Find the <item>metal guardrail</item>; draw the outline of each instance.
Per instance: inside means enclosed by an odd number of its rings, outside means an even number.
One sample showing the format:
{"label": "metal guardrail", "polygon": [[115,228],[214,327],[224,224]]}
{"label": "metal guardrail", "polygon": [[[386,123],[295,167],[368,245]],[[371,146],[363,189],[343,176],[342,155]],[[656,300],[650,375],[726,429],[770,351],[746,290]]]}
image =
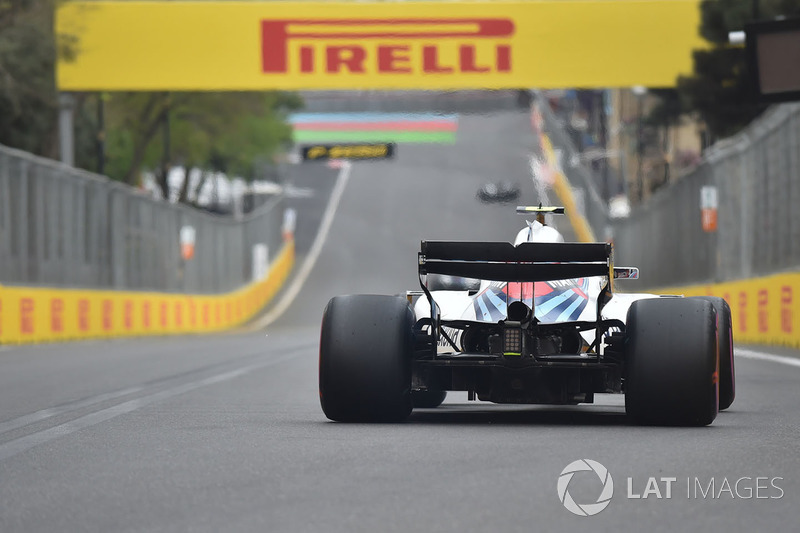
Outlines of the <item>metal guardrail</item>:
{"label": "metal guardrail", "polygon": [[[701,164],[669,185],[655,192],[646,204],[636,207],[627,219],[610,219],[598,189],[598,182],[592,171],[580,163],[579,155],[562,125],[543,98],[536,93],[545,129],[555,149],[561,152],[560,167],[577,196],[579,208],[599,240],[613,238],[615,245],[615,263],[639,266],[643,274],[639,288],[650,288],[721,282],[766,275],[800,268],[800,104],[785,104],[773,107],[738,135],[720,142],[706,152]],[[716,187],[718,200],[718,230],[706,233],[702,228],[701,189],[707,186]]]}
{"label": "metal guardrail", "polygon": [[[282,245],[283,200],[280,196],[239,220],[207,214],[188,207],[155,200],[136,190],[94,174],[0,145],[0,283],[9,284],[106,289],[146,290],[198,294],[229,292],[253,281],[253,246],[260,244],[267,245],[270,258],[276,256]],[[182,259],[179,236],[183,226],[192,226],[196,233],[194,258]]]}
{"label": "metal guardrail", "polygon": [[[642,268],[642,284],[651,287],[661,287],[742,279],[796,269],[800,263],[800,104],[783,104],[770,109],[741,133],[716,145],[707,151],[701,164],[669,186],[655,192],[648,203],[635,209],[629,218],[612,222],[617,264],[633,264]],[[718,223],[716,232],[703,232],[701,215],[701,188],[705,186],[716,186],[718,198]]]}

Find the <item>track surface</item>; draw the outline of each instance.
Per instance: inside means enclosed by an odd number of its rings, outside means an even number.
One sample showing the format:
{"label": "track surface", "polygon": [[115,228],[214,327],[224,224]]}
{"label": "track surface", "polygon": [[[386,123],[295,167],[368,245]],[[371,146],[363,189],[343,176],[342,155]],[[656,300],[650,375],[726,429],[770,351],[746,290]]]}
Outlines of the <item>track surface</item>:
{"label": "track surface", "polygon": [[[0,349],[0,532],[254,531],[267,532],[501,531],[517,532],[577,530],[660,531],[796,531],[800,491],[800,368],[767,361],[737,359],[738,397],[732,408],[708,428],[640,428],[626,424],[621,397],[601,397],[598,405],[563,408],[466,403],[466,397],[454,393],[440,409],[415,411],[407,423],[396,425],[348,425],[327,422],[319,407],[316,379],[318,327],[324,305],[332,295],[355,292],[395,293],[416,287],[415,261],[420,239],[511,239],[522,222],[509,207],[480,205],[474,193],[487,179],[510,179],[524,186],[523,202],[536,202],[527,161],[533,142],[526,114],[508,113],[484,117],[462,117],[456,147],[400,146],[397,161],[354,164],[324,249],[293,306],[265,332],[192,338],[133,340]],[[571,515],[559,502],[555,484],[564,466],[583,457],[605,464],[615,481],[615,496],[606,510],[590,518]],[[686,478],[700,478],[704,491],[713,477],[717,493],[726,477],[730,484],[745,476],[775,478],[784,496],[780,499],[687,497]],[[303,176],[318,195],[294,201],[300,211],[298,245],[306,251],[337,173],[319,166]],[[629,476],[632,493],[642,494],[650,477],[676,477],[671,499],[627,499]],[[600,492],[600,481],[580,472],[569,489],[579,503],[593,503]],[[778,496],[781,492],[769,487],[761,496]]]}

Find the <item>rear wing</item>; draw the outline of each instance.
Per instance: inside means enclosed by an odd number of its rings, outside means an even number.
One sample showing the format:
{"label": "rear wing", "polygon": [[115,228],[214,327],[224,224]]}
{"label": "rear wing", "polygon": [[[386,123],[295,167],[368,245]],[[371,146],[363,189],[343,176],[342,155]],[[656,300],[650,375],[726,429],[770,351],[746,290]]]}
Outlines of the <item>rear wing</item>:
{"label": "rear wing", "polygon": [[509,282],[534,282],[600,276],[613,277],[612,246],[606,243],[544,243],[526,242],[515,246],[506,242],[422,241],[419,256],[419,274],[442,274]]}
{"label": "rear wing", "polygon": [[[599,333],[602,327],[602,308],[611,297],[613,280],[615,276],[612,257],[612,245],[607,243],[551,243],[525,242],[516,246],[506,242],[422,241],[418,259],[420,285],[431,306],[430,322],[431,326],[430,333],[435,346],[442,335],[457,352],[458,347],[441,326],[441,316],[439,307],[426,285],[424,278],[427,274],[439,274],[508,282],[536,282],[599,276],[604,276],[607,280],[597,299],[596,326]],[[596,342],[600,341],[602,335],[598,333]]]}

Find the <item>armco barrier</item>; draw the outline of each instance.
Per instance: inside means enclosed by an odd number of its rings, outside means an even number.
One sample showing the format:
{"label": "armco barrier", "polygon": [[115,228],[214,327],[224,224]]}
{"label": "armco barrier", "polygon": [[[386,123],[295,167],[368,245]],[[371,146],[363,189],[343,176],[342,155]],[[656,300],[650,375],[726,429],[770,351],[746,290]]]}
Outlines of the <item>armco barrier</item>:
{"label": "armco barrier", "polygon": [[294,261],[294,244],[290,239],[272,263],[267,276],[263,279],[230,293],[215,295],[194,295],[150,292],[114,291],[0,286],[0,344],[32,343],[83,339],[216,332],[242,324],[250,319],[271,300],[290,272]]}

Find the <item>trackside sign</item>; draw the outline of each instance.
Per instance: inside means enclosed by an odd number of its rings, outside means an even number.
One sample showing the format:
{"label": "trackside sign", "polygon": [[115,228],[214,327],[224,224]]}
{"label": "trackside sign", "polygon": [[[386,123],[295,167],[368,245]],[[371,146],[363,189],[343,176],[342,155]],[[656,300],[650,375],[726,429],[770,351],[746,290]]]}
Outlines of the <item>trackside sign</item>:
{"label": "trackside sign", "polygon": [[369,159],[389,159],[394,157],[395,149],[395,143],[376,143],[374,144],[353,144],[331,145],[318,145],[302,146],[300,152],[303,161],[323,161],[333,159],[368,160]]}
{"label": "trackside sign", "polygon": [[57,79],[60,90],[198,90],[323,89],[433,89],[549,87],[672,86],[678,75],[691,72],[691,50],[705,46],[697,34],[700,0],[580,1],[574,0],[545,0],[533,2],[318,2],[136,2],[70,1],[58,7],[56,26],[59,42],[72,44],[72,52],[58,62]]}

